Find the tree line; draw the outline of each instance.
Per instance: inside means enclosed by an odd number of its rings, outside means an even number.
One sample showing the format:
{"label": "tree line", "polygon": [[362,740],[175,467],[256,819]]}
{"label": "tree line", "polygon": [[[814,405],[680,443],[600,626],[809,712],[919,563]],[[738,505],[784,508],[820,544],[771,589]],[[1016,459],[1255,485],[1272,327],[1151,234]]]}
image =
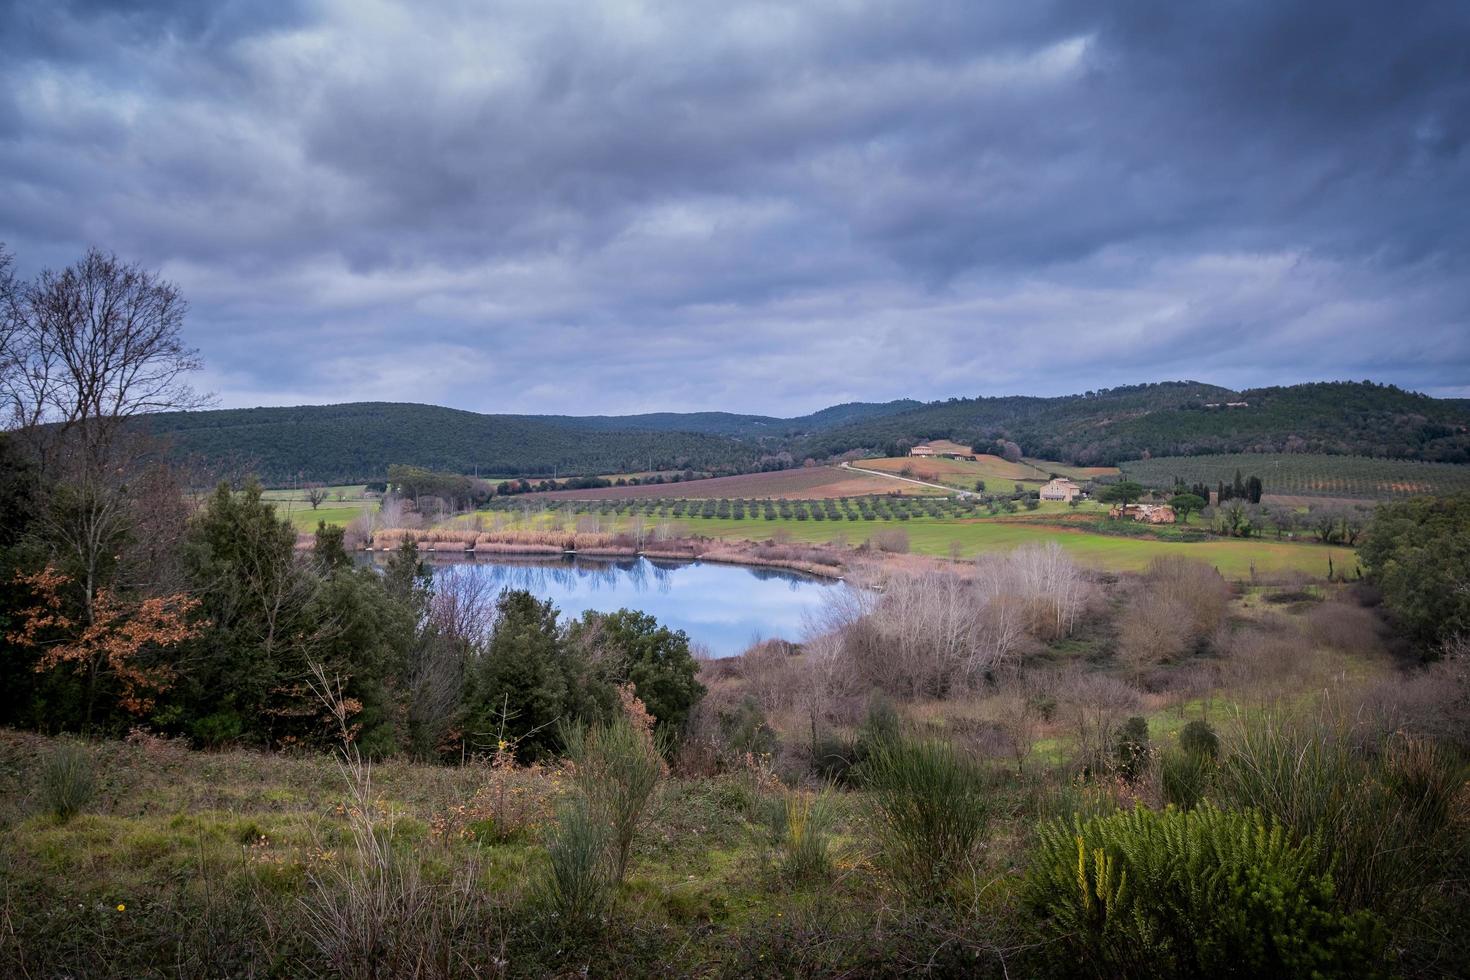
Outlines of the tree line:
{"label": "tree line", "polygon": [[[455,757],[508,742],[529,755],[558,749],[564,726],[607,716],[623,688],[642,701],[659,725],[675,733],[701,694],[687,637],[633,611],[560,622],[554,608],[526,593],[492,595],[460,576],[430,577],[410,541],[379,570],[352,561],[341,528],[320,524],[308,550],[253,480],[237,490],[225,481],[199,500],[141,420],[151,412],[203,403],[186,382],[200,359],[181,337],[186,307],[175,286],[142,268],[94,250],[73,265],[26,282],[15,277],[9,254],[0,249],[0,387],[8,429],[0,438],[0,725],[121,734],[138,725],[207,745],[241,743],[273,748],[326,744],[334,731],[312,679],[329,676],[343,693],[355,742],[370,756]],[[389,480],[399,494],[443,496],[461,506],[482,502],[488,485],[469,478],[395,466]]]}

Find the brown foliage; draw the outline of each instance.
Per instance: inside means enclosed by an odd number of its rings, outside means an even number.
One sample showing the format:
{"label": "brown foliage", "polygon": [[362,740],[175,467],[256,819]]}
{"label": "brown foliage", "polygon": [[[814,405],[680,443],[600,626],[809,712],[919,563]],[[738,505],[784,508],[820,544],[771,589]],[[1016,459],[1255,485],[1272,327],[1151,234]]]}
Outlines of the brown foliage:
{"label": "brown foliage", "polygon": [[6,640],[21,646],[45,649],[34,669],[40,674],[64,663],[79,665],[93,677],[106,670],[122,684],[119,706],[133,714],[143,714],[153,706],[151,692],[164,691],[173,680],[173,670],[165,665],[145,665],[139,661],[145,650],[176,646],[201,634],[200,627],[187,621],[200,604],[199,600],[182,594],[149,598],[136,603],[123,600],[107,589],[99,591],[93,601],[91,623],[78,623],[63,610],[62,590],[71,582],[69,578],[49,566],[36,573],[17,576],[16,583],[30,590],[35,604],[19,611],[20,628],[7,634]]}

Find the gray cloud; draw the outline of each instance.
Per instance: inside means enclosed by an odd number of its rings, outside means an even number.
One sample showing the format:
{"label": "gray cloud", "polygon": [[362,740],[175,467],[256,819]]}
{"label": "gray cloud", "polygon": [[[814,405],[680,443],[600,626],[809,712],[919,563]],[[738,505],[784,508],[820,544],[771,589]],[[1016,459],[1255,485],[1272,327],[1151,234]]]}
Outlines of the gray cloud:
{"label": "gray cloud", "polygon": [[32,3],[5,9],[0,56],[0,234],[27,270],[64,263],[93,243],[162,268],[192,299],[191,332],[225,405],[401,398],[498,411],[605,412],[705,408],[790,413],[856,398],[1076,390],[1156,378],[1191,377],[1237,385],[1366,376],[1444,394],[1470,394],[1470,229],[1470,11],[1462,4],[1242,3],[1204,9],[1174,4],[804,3],[380,3]]}

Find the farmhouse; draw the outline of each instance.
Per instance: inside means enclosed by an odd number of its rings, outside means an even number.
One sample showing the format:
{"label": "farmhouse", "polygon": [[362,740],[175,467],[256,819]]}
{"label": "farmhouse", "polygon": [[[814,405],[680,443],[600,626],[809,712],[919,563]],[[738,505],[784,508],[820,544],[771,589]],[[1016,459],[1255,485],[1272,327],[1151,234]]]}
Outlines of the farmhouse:
{"label": "farmhouse", "polygon": [[1062,478],[1059,476],[1041,488],[1041,500],[1064,500],[1070,503],[1076,497],[1082,496],[1082,489],[1071,480]]}
{"label": "farmhouse", "polygon": [[977,458],[972,447],[961,445],[948,440],[933,440],[915,446],[909,451],[910,456],[931,458],[938,457],[952,459],[960,459],[973,461]]}
{"label": "farmhouse", "polygon": [[1057,500],[1070,502],[1082,493],[1082,488],[1073,481],[1063,478],[1054,478],[1042,487],[1039,494],[1041,500]]}

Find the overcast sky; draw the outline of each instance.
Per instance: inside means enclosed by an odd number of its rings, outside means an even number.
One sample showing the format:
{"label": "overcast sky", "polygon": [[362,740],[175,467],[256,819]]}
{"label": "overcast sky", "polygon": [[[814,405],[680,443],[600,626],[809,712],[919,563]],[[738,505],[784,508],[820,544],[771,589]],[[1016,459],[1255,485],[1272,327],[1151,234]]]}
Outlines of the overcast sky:
{"label": "overcast sky", "polygon": [[93,244],[161,270],[191,301],[187,332],[208,363],[202,382],[226,406],[404,399],[486,411],[593,413],[717,409],[787,415],[849,400],[1015,393],[1056,394],[1140,381],[1189,378],[1236,386],[1366,377],[1441,395],[1470,395],[1470,2],[929,2],[669,0],[663,4],[582,0],[100,3],[33,0],[0,8],[0,233],[24,274],[67,264]]}

